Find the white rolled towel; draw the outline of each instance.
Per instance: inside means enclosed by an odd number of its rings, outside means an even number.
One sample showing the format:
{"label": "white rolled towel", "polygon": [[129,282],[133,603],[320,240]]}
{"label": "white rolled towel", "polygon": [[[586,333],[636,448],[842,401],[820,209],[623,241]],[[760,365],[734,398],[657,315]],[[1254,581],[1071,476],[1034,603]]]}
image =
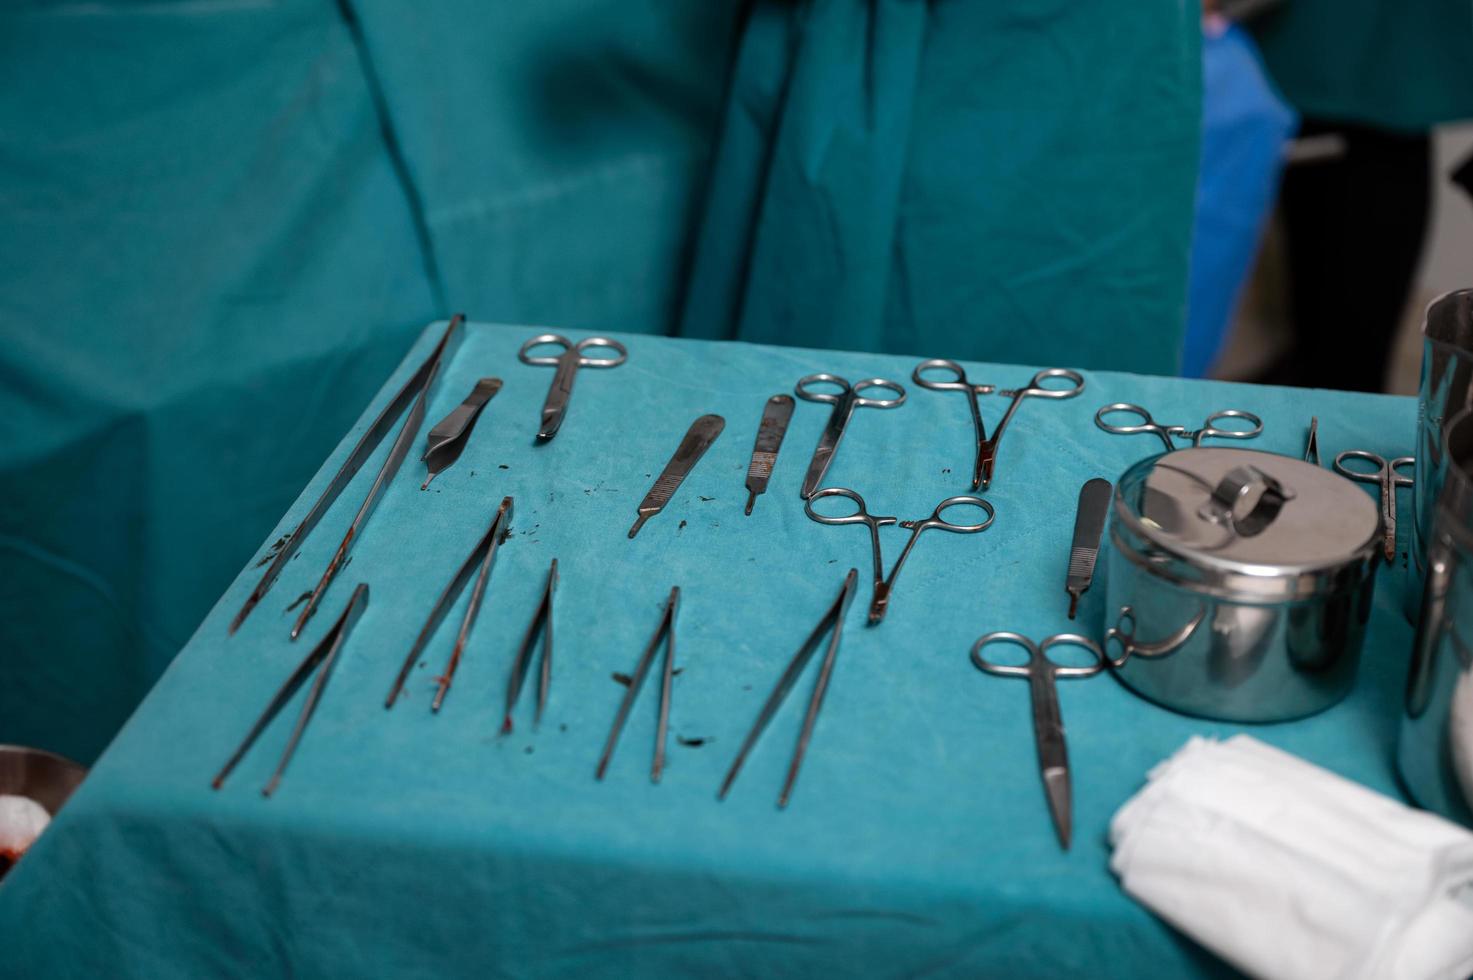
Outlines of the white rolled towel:
{"label": "white rolled towel", "polygon": [[1168,922],[1249,975],[1270,979],[1464,980],[1473,974],[1473,833],[1435,815],[1416,810],[1247,736],[1239,735],[1222,742],[1195,737],[1149,773],[1147,786],[1122,806],[1111,821],[1112,867],[1126,892]]}

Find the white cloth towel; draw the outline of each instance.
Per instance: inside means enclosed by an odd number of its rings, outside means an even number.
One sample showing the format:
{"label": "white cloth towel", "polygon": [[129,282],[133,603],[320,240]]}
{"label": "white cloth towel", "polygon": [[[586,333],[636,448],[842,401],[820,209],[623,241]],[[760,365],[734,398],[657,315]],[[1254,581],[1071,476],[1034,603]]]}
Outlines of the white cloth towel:
{"label": "white cloth towel", "polygon": [[1464,980],[1473,974],[1473,833],[1433,814],[1417,810],[1241,734],[1222,742],[1195,737],[1148,774],[1148,785],[1121,807],[1111,822],[1112,866],[1126,892],[1177,928],[1249,975],[1272,980],[1314,978],[1396,980]]}

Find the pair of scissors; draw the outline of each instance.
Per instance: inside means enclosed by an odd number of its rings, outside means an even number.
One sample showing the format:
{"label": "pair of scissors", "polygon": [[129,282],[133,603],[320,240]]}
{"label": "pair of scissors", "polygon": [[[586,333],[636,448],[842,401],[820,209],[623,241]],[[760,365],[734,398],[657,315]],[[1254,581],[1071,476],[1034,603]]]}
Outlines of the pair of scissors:
{"label": "pair of scissors", "polygon": [[[1262,420],[1253,413],[1235,409],[1219,410],[1208,415],[1201,429],[1195,430],[1179,425],[1164,426],[1157,423],[1146,409],[1136,404],[1120,402],[1103,406],[1095,413],[1095,422],[1099,428],[1109,433],[1124,435],[1146,433],[1158,436],[1168,452],[1176,449],[1175,438],[1188,439],[1193,447],[1200,446],[1204,438],[1237,439],[1249,439],[1257,437],[1263,430]],[[1122,425],[1105,422],[1105,416],[1114,413],[1133,415],[1142,420],[1137,424]],[[1221,428],[1219,424],[1231,419],[1240,419],[1251,427],[1234,429]]]}
{"label": "pair of scissors", "polygon": [[[562,336],[554,334],[542,334],[532,338],[523,344],[518,353],[519,360],[528,365],[556,367],[556,371],[541,412],[541,426],[537,435],[539,440],[551,440],[556,434],[565,417],[577,370],[581,367],[596,368],[611,368],[624,364],[628,355],[627,349],[617,340],[603,337],[589,337],[575,343]],[[531,350],[543,345],[555,345],[564,348],[561,355],[531,356]],[[588,357],[584,353],[591,350],[605,350],[614,352],[611,356]]]}
{"label": "pair of scissors", "polygon": [[[806,500],[811,498],[822,482],[845,431],[848,422],[855,408],[872,408],[887,409],[899,407],[905,401],[906,393],[900,384],[881,378],[864,379],[852,385],[843,378],[828,373],[818,373],[803,377],[797,382],[795,393],[804,400],[834,405],[829,420],[816,447],[801,489],[801,497]],[[882,388],[894,392],[897,397],[885,399],[863,397],[859,392],[874,388]],[[838,392],[814,390],[816,384],[829,384],[838,387]]]}
{"label": "pair of scissors", "polygon": [[[863,498],[849,488],[825,488],[814,493],[805,504],[805,513],[816,522],[828,525],[863,524],[869,528],[873,555],[873,596],[868,615],[869,625],[876,625],[883,620],[897,577],[909,554],[924,531],[934,528],[956,533],[978,533],[986,530],[993,522],[994,512],[992,505],[982,498],[971,496],[952,496],[940,502],[929,517],[915,521],[899,521],[894,517],[875,517],[868,512]],[[883,562],[878,527],[897,524],[913,532],[887,578],[883,571]],[[986,512],[986,520],[973,524],[955,524],[941,516],[948,507],[971,504]],[[814,503],[824,497],[844,497],[853,502],[856,508],[852,513],[836,516],[821,515],[813,509]]]}
{"label": "pair of scissors", "polygon": [[[932,359],[921,362],[912,372],[912,380],[920,386],[934,391],[960,391],[968,395],[976,441],[976,450],[972,490],[988,489],[994,471],[997,448],[1009,422],[1025,398],[1034,397],[1064,399],[1076,397],[1085,387],[1083,376],[1069,369],[1055,368],[1039,370],[1023,388],[999,390],[995,385],[975,385],[968,380],[961,365],[949,359]],[[991,438],[987,438],[980,410],[980,396],[995,393],[1012,399]],[[1044,383],[1057,378],[1070,382],[1068,387],[1049,388]],[[923,377],[923,372],[946,371],[951,377],[944,379]]]}
{"label": "pair of scissors", "polygon": [[[1347,450],[1337,455],[1333,464],[1336,471],[1351,480],[1379,485],[1379,494],[1384,532],[1383,550],[1388,562],[1393,562],[1396,554],[1396,488],[1413,485],[1413,478],[1397,472],[1398,468],[1413,466],[1416,458],[1409,456],[1398,457],[1389,461],[1373,452],[1358,450]],[[1347,465],[1349,460],[1362,460],[1373,464],[1375,468],[1369,471],[1353,470]]]}
{"label": "pair of scissors", "polygon": [[[997,631],[982,635],[973,645],[970,656],[976,669],[997,676],[1026,678],[1029,683],[1038,760],[1048,806],[1062,847],[1066,850],[1070,847],[1072,820],[1072,803],[1067,749],[1056,684],[1058,679],[1087,678],[1100,673],[1106,665],[1105,656],[1096,642],[1080,634],[1068,633],[1055,634],[1037,643],[1017,632]],[[1006,664],[989,659],[982,650],[995,642],[1021,646],[1028,654],[1026,662],[1018,665]],[[1056,646],[1078,646],[1088,651],[1094,662],[1085,666],[1067,666],[1054,661],[1047,652]]]}

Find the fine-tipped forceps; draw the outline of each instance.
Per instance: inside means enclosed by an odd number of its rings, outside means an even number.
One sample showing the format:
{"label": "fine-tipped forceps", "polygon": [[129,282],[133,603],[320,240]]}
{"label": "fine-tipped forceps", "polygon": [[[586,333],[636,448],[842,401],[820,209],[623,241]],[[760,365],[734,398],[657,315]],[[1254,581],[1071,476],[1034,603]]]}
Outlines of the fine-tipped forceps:
{"label": "fine-tipped forceps", "polygon": [[264,711],[239,746],[212,781],[213,788],[220,789],[224,781],[268,725],[315,671],[316,676],[303,704],[276,769],[261,791],[268,798],[276,789],[321,699],[331,673],[341,650],[368,603],[369,591],[367,583],[360,583],[355,589],[341,615],[319,642],[304,658],[273,697]]}
{"label": "fine-tipped forceps", "polygon": [[[1029,397],[1064,399],[1075,397],[1083,391],[1086,383],[1080,374],[1069,369],[1055,368],[1039,370],[1023,388],[999,390],[996,386],[971,384],[960,364],[949,359],[932,359],[921,362],[913,371],[912,380],[920,386],[935,391],[961,391],[967,395],[974,425],[976,448],[972,486],[973,490],[989,488],[994,470],[998,445],[1011,419],[1023,401]],[[980,396],[995,393],[1012,399],[991,438],[987,438],[980,408]],[[1068,387],[1049,388],[1044,383],[1055,377],[1070,382]],[[923,377],[925,371],[945,371],[951,376],[945,379]]]}
{"label": "fine-tipped forceps", "polygon": [[558,579],[558,559],[552,558],[543,595],[525,633],[508,682],[502,735],[513,732],[512,712],[521,690],[527,669],[530,665],[532,649],[540,626],[542,630],[544,643],[539,678],[537,700],[533,723],[534,730],[540,723],[550,687],[553,651],[553,599]]}
{"label": "fine-tipped forceps", "polygon": [[326,589],[346,562],[350,547],[362,534],[367,520],[408,453],[423,419],[436,379],[451,359],[463,336],[464,314],[455,314],[431,353],[369,426],[328,485],[278,551],[263,576],[229,626],[232,635],[264,597],[300,546],[378,447],[401,414],[406,416],[387,456],[339,546],[292,628],[291,639],[296,639],[317,608]]}
{"label": "fine-tipped forceps", "polygon": [[[1062,847],[1067,850],[1071,844],[1072,804],[1067,749],[1056,684],[1057,679],[1086,678],[1102,672],[1106,665],[1105,657],[1097,642],[1079,634],[1069,633],[1054,634],[1038,644],[1016,632],[999,631],[984,634],[973,645],[970,656],[976,669],[998,676],[1026,678],[1029,683],[1038,760],[1050,813]],[[1028,654],[1027,662],[1019,665],[1003,664],[989,659],[982,650],[993,643],[1009,643],[1022,647]],[[1092,656],[1094,662],[1086,666],[1068,666],[1057,663],[1047,655],[1051,648],[1064,645],[1082,647]]]}
{"label": "fine-tipped forceps", "polygon": [[456,641],[444,672],[436,678],[437,688],[430,710],[438,712],[450,687],[481,605],[498,547],[509,536],[514,500],[508,496],[503,498],[487,530],[470,552],[437,600],[429,616],[410,649],[385,700],[385,709],[391,708],[402,691],[413,665],[463,591],[473,572],[479,571],[459,629]]}
{"label": "fine-tipped forceps", "polygon": [[[849,420],[856,408],[870,408],[887,409],[899,407],[906,399],[905,390],[900,384],[880,378],[864,379],[852,385],[846,380],[833,374],[818,373],[803,377],[796,383],[795,394],[804,400],[829,404],[833,406],[829,420],[819,439],[803,482],[800,495],[805,500],[811,497],[821,484],[845,432]],[[860,391],[872,388],[882,388],[895,392],[896,398],[883,399],[862,397]],[[815,390],[813,386],[818,384],[832,384],[840,389],[836,392]]]}
{"label": "fine-tipped forceps", "polygon": [[603,779],[631,707],[637,697],[657,651],[664,640],[667,654],[664,659],[654,757],[651,770],[651,782],[659,783],[664,763],[673,675],[674,649],[674,621],[678,609],[680,590],[678,586],[671,590],[658,626],[631,675],[597,766],[595,776],[598,781]]}
{"label": "fine-tipped forceps", "polygon": [[[551,440],[556,434],[565,417],[577,372],[580,367],[597,368],[613,368],[627,361],[628,351],[618,340],[602,337],[589,337],[575,343],[562,336],[554,334],[541,334],[530,339],[521,346],[517,357],[525,364],[540,366],[554,366],[556,371],[541,412],[541,426],[537,436],[539,440]],[[541,345],[557,345],[564,349],[560,355],[532,356],[529,351]],[[592,349],[613,350],[615,357],[588,357],[583,354]]]}
{"label": "fine-tipped forceps", "polygon": [[[1157,423],[1146,409],[1136,404],[1120,402],[1103,406],[1095,413],[1095,422],[1099,428],[1109,433],[1123,435],[1146,433],[1158,436],[1168,452],[1176,449],[1175,439],[1179,438],[1190,441],[1192,446],[1200,446],[1204,438],[1235,439],[1249,439],[1257,437],[1263,430],[1262,420],[1253,413],[1235,409],[1219,410],[1208,415],[1201,429],[1195,430],[1179,425],[1164,426]],[[1141,421],[1137,424],[1120,425],[1105,421],[1105,416],[1113,413],[1121,413],[1137,416]],[[1241,419],[1251,426],[1246,429],[1224,429],[1219,424],[1229,419]]]}
{"label": "fine-tipped forceps", "polygon": [[792,688],[817,648],[824,633],[831,631],[829,642],[809,702],[802,727],[777,804],[778,808],[784,808],[789,801],[833,671],[845,619],[856,589],[857,569],[850,568],[838,595],[789,663],[760,711],[730,768],[718,793],[718,800],[724,800],[750,752]]}
{"label": "fine-tipped forceps", "polygon": [[[1415,466],[1415,458],[1410,456],[1397,457],[1389,461],[1373,452],[1358,450],[1347,450],[1337,455],[1334,461],[1334,469],[1343,476],[1355,481],[1379,485],[1379,496],[1384,533],[1383,544],[1384,554],[1388,562],[1393,562],[1396,555],[1396,533],[1397,515],[1396,488],[1413,485],[1413,477],[1396,472],[1399,468]],[[1362,460],[1373,464],[1375,468],[1368,471],[1354,470],[1347,465],[1349,460]]]}
{"label": "fine-tipped forceps", "polygon": [[1317,466],[1321,465],[1319,456],[1317,435],[1318,425],[1317,416],[1312,416],[1308,432],[1304,457],[1304,461],[1309,462]]}
{"label": "fine-tipped forceps", "polygon": [[[805,512],[811,520],[828,525],[865,524],[870,530],[874,568],[873,596],[868,615],[869,625],[876,625],[884,619],[899,572],[923,531],[934,528],[956,533],[977,533],[985,530],[993,523],[994,513],[992,505],[982,498],[964,495],[946,498],[937,505],[929,517],[913,521],[899,521],[894,517],[875,517],[868,512],[863,498],[853,490],[845,488],[825,488],[812,495],[805,504]],[[896,524],[913,532],[887,578],[885,577],[878,531],[880,526]],[[946,508],[958,505],[971,505],[981,508],[987,515],[983,522],[972,524],[956,524],[941,517]],[[812,506],[819,500],[833,496],[844,497],[855,504],[855,511],[846,515],[830,516],[817,513]]]}

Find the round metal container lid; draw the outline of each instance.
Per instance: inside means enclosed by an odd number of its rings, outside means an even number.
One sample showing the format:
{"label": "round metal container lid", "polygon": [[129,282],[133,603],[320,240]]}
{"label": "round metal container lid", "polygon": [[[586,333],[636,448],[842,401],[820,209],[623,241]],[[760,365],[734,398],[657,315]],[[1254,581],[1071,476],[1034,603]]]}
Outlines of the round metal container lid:
{"label": "round metal container lid", "polygon": [[1208,447],[1179,450],[1137,463],[1120,480],[1116,498],[1116,513],[1146,545],[1178,559],[1189,569],[1202,573],[1226,573],[1258,580],[1257,594],[1266,591],[1267,580],[1333,570],[1365,560],[1375,549],[1381,532],[1379,506],[1363,488],[1331,471],[1297,459],[1254,450]]}

